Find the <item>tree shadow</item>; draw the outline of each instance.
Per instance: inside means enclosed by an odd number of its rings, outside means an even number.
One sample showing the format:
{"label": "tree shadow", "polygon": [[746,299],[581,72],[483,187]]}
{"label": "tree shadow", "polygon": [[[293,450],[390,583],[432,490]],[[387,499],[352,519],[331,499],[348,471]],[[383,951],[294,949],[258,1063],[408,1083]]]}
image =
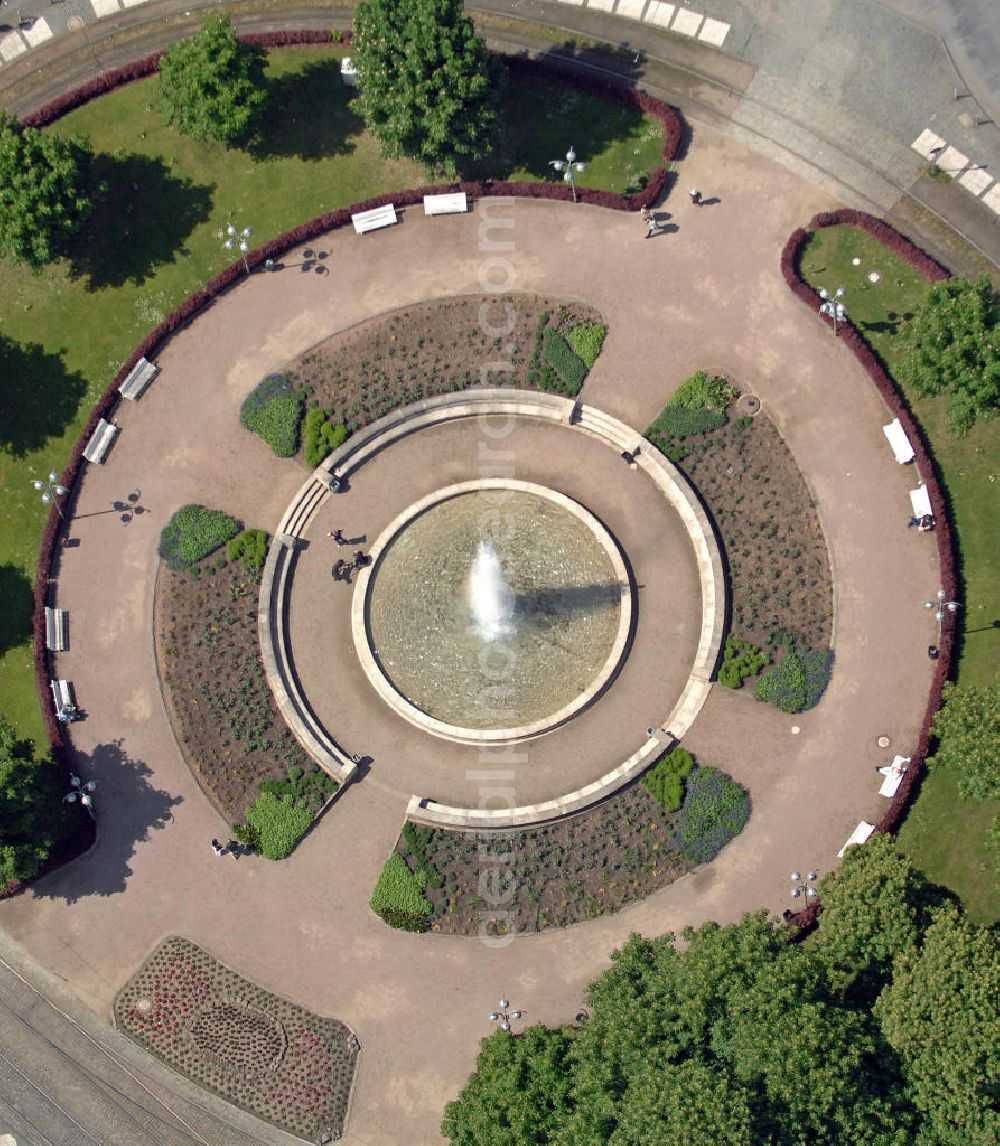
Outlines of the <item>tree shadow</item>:
{"label": "tree shadow", "polygon": [[159,267],[189,253],[183,244],[195,227],[209,219],[215,185],[194,184],[189,178],[173,174],[162,158],[136,154],[118,156],[100,152],[91,158],[91,193],[95,206],[84,227],[76,234],[65,239],[60,252],[70,259],[72,276],[88,279],[88,291],[120,286],[127,282],[142,283]]}
{"label": "tree shadow", "polygon": [[60,353],[49,353],[38,343],[22,344],[0,335],[0,450],[19,458],[44,446],[49,438],[60,436],[75,416],[88,386],[81,373],[67,371]]}
{"label": "tree shadow", "polygon": [[129,863],[138,843],[148,840],[151,830],[162,830],[173,818],[171,809],[183,799],[152,787],[146,778],[152,774],[149,766],[128,756],[121,740],[97,746],[91,754],[73,753],[72,768],[85,781],[94,780],[98,783],[93,798],[97,834],[96,845],[85,855],[32,887],[35,898],[58,899],[73,904],[88,896],[107,896],[123,893],[132,870]]}
{"label": "tree shadow", "polygon": [[312,63],[302,70],[269,81],[267,105],[247,150],[257,160],[288,157],[314,161],[333,156],[352,154],[357,144],[349,137],[359,135],[364,129],[364,122],[350,108],[351,91],[342,85],[339,58]]}
{"label": "tree shadow", "polygon": [[33,603],[32,583],[20,568],[8,562],[0,566],[0,656],[30,638]]}

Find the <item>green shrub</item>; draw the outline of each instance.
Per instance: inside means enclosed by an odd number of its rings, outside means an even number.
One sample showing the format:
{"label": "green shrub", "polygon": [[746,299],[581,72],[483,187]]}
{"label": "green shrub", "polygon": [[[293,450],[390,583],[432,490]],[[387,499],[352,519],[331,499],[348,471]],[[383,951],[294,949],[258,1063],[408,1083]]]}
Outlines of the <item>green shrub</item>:
{"label": "green shrub", "polygon": [[678,826],[678,846],[683,855],[697,863],[706,863],[715,857],[743,828],[750,814],[750,798],[745,789],[723,773],[713,768],[700,766],[690,774]]}
{"label": "green shrub", "polygon": [[188,504],[177,510],[162,531],[159,546],[159,555],[175,569],[185,569],[191,567],[227,542],[239,532],[240,525],[234,518],[220,511],[212,510],[198,504]]}
{"label": "green shrub", "polygon": [[745,679],[758,673],[770,662],[770,656],[764,651],[750,642],[728,636],[725,645],[723,659],[717,678],[724,686],[734,689],[742,687]]}
{"label": "green shrub", "polygon": [[295,390],[285,375],[270,375],[261,382],[242,403],[239,420],[244,427],[258,434],[279,457],[289,457],[294,455],[298,447],[299,428],[302,412],[303,395]]}
{"label": "green shrub", "polygon": [[662,411],[647,433],[653,439],[664,436],[683,438],[704,433],[717,428],[725,423],[726,417],[724,413],[706,409],[667,405]]}
{"label": "green shrub", "polygon": [[339,783],[313,763],[307,772],[297,766],[290,768],[286,780],[265,780],[259,786],[262,793],[267,792],[279,797],[289,796],[304,803],[314,811],[319,811],[326,802],[328,797],[339,789]]}
{"label": "green shrub", "polygon": [[571,328],[568,337],[569,343],[573,351],[584,363],[589,370],[594,364],[602,348],[607,331],[607,326],[600,323],[581,323]]}
{"label": "green shrub", "polygon": [[305,458],[308,466],[316,467],[347,439],[348,433],[346,426],[341,423],[335,423],[330,420],[326,411],[318,408],[309,411],[306,416],[304,429],[305,435]]}
{"label": "green shrub", "polygon": [[668,402],[669,406],[692,409],[704,409],[712,411],[723,411],[737,395],[737,391],[722,377],[709,378],[705,371],[698,371],[687,379],[678,389]]}
{"label": "green shrub", "polygon": [[642,783],[650,792],[665,812],[675,812],[681,807],[684,794],[684,782],[695,766],[693,755],[679,747],[662,755],[652,767],[642,776]]}
{"label": "green shrub", "polygon": [[255,804],[246,810],[247,823],[255,830],[258,850],[267,858],[274,860],[286,858],[309,829],[314,819],[313,812],[305,803],[290,796],[278,796],[272,792],[262,791]]}
{"label": "green shrub", "polygon": [[786,646],[786,655],[775,668],[760,678],[754,690],[755,699],[773,704],[785,713],[794,714],[810,709],[818,703],[829,681],[834,656],[831,651]]}
{"label": "green shrub", "polygon": [[542,358],[545,363],[553,369],[563,384],[566,392],[569,396],[576,396],[588,372],[585,363],[575,354],[564,336],[556,330],[546,329],[543,338]]}
{"label": "green shrub", "polygon": [[406,930],[426,930],[428,925],[426,917],[433,913],[433,906],[424,896],[423,891],[426,881],[424,874],[415,874],[411,872],[403,856],[394,852],[386,862],[374,888],[370,901],[370,908],[391,926]]}
{"label": "green shrub", "polygon": [[406,820],[403,826],[402,833],[404,844],[407,850],[414,858],[417,867],[425,875],[427,884],[438,889],[443,886],[444,881],[430,857],[427,849],[434,836],[434,829],[429,827],[419,827]]}
{"label": "green shrub", "polygon": [[266,559],[268,535],[266,531],[255,529],[246,529],[227,542],[227,555],[230,560],[239,560],[251,570],[258,571],[263,568]]}

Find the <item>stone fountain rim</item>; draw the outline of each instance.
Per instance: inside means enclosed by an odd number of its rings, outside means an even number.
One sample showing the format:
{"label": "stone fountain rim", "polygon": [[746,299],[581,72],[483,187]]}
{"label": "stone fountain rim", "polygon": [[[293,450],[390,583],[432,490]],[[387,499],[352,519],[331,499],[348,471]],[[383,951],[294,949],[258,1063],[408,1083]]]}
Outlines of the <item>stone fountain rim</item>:
{"label": "stone fountain rim", "polygon": [[[616,677],[626,654],[632,629],[633,585],[625,559],[610,531],[591,511],[567,495],[548,486],[513,479],[487,478],[470,480],[445,486],[411,504],[393,519],[369,548],[371,564],[361,570],[353,593],[351,621],[353,641],[363,671],[380,698],[399,715],[423,731],[447,740],[471,745],[513,743],[540,736],[563,725],[593,703]],[[386,553],[406,527],[429,510],[460,496],[492,490],[521,493],[542,497],[574,516],[587,527],[608,558],[622,591],[618,628],[609,653],[586,689],[553,713],[520,726],[484,729],[469,728],[435,718],[413,704],[397,690],[381,666],[373,645],[369,619],[371,592]]]}

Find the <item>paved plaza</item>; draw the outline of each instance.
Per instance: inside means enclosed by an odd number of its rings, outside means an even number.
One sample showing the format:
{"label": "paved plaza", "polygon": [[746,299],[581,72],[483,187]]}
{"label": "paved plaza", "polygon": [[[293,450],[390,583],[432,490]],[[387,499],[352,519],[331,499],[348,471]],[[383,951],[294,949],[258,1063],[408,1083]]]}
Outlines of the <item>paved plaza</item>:
{"label": "paved plaza", "polygon": [[[718,204],[695,210],[677,193],[665,205],[678,229],[647,243],[639,217],[573,204],[485,200],[468,215],[431,220],[410,208],[398,227],[361,238],[343,229],[312,245],[328,252],[326,277],[300,272],[294,251],[282,271],[254,275],[218,300],[156,355],[162,371],[141,401],[117,411],[121,432],[104,466],[85,470],[57,574],[57,603],[72,614],[73,646],[58,662],[88,718],[71,729],[81,775],[98,780],[98,840],[91,852],[0,907],[0,929],[106,1020],[115,993],[162,937],[181,933],[270,990],[350,1024],[363,1047],[346,1141],[364,1143],[435,1142],[442,1110],[472,1069],[488,1011],[505,991],[531,1022],[571,1022],[588,983],[632,930],[654,935],[711,919],[727,922],[758,906],[779,913],[787,904],[787,872],[804,863],[828,872],[853,826],[884,811],[873,769],[881,734],[905,755],[915,742],[931,678],[928,620],[919,604],[938,583],[936,547],[906,526],[913,471],[896,465],[881,431],[886,410],[853,358],[781,282],[777,257],[789,232],[834,201],[788,171],[720,136],[705,131],[681,170],[683,182],[710,189]],[[422,761],[466,772],[470,750],[424,742],[365,689],[342,619],[349,591],[324,573],[326,531],[338,526],[373,538],[407,498],[478,473],[477,438],[467,428],[427,431],[381,457],[316,518],[294,591],[292,628],[329,603],[329,638],[301,656],[311,695],[329,732],[373,763],[287,861],[217,862],[208,841],[227,832],[182,761],[161,702],[151,633],[159,531],[179,505],[200,501],[271,532],[306,475],[300,463],[278,459],[238,425],[239,403],[261,378],[327,336],[364,318],[425,299],[482,291],[487,257],[481,243],[483,212],[514,221],[504,232],[510,289],[584,300],[605,314],[611,332],[581,398],[642,431],[680,382],[699,367],[726,371],[758,395],[803,469],[826,533],[835,583],[835,671],[821,706],[796,718],[716,687],[684,744],[749,787],[755,809],[746,830],[712,863],[621,914],[495,946],[478,940],[393,932],[367,909],[370,890],[399,832],[409,792],[423,790]],[[672,640],[685,640],[663,584],[670,541],[624,467],[525,429],[510,438],[517,477],[566,490],[617,523],[650,605],[641,608],[635,667],[579,723],[529,746],[539,776],[524,778],[524,799],[533,798],[564,755],[585,770],[615,765],[639,745],[656,703],[656,643],[669,675]],[[146,512],[126,524],[107,508],[135,490]]]}

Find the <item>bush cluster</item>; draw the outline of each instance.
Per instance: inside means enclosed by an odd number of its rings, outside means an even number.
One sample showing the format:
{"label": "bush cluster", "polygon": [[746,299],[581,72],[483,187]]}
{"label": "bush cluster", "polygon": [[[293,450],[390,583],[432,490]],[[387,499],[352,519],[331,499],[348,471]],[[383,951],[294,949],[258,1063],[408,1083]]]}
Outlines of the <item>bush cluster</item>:
{"label": "bush cluster", "polygon": [[600,323],[579,323],[569,330],[568,341],[573,351],[584,363],[588,370],[592,368],[602,348],[607,332],[607,325]]}
{"label": "bush cluster", "polygon": [[761,677],[754,690],[754,697],[758,700],[768,702],[787,713],[793,714],[808,710],[819,702],[829,681],[833,662],[833,653],[828,650],[817,650],[786,645],[786,654],[776,667]]}
{"label": "bush cluster", "polygon": [[317,408],[309,411],[305,418],[304,431],[306,464],[313,468],[319,466],[323,460],[346,440],[348,433],[346,426],[341,423],[335,423],[328,418],[326,411]]}
{"label": "bush cluster", "polygon": [[685,781],[695,767],[695,758],[683,748],[678,747],[661,756],[642,778],[642,783],[657,801],[661,808],[668,813],[677,812],[681,807],[684,799]]}
{"label": "bush cluster", "polygon": [[428,918],[434,907],[422,892],[426,884],[426,873],[415,874],[411,872],[403,856],[394,851],[387,861],[377,881],[370,900],[370,908],[389,925],[399,929],[414,931],[425,931],[430,927]]}
{"label": "bush cluster", "polygon": [[286,376],[277,374],[268,376],[247,396],[240,409],[240,421],[244,427],[258,434],[279,457],[291,457],[297,452],[302,408],[303,395],[294,390]]}
{"label": "bush cluster", "polygon": [[273,791],[262,791],[255,804],[246,810],[246,825],[234,825],[234,835],[267,859],[278,860],[286,858],[309,829],[314,819],[314,814],[305,801],[290,795],[277,796]]}
{"label": "bush cluster", "polygon": [[572,350],[566,338],[560,332],[547,328],[544,333],[542,355],[543,361],[554,370],[562,385],[561,390],[570,397],[574,397],[579,391],[588,372],[587,366]]}
{"label": "bush cluster", "polygon": [[685,856],[698,864],[710,862],[734,838],[743,830],[750,813],[750,797],[746,790],[725,774],[711,767],[697,766],[688,778],[686,791],[678,826],[678,847]]}
{"label": "bush cluster", "polygon": [[234,518],[220,511],[212,510],[197,504],[188,504],[177,510],[162,531],[159,546],[159,554],[172,568],[180,570],[188,569],[230,540],[239,532],[240,525]]}
{"label": "bush cluster", "polygon": [[705,433],[719,427],[725,423],[726,415],[722,412],[707,409],[672,405],[668,404],[660,413],[649,432],[653,436],[683,438]]}
{"label": "bush cluster", "polygon": [[737,397],[737,392],[724,377],[715,376],[711,377],[703,370],[699,370],[683,382],[668,402],[668,406],[699,410],[722,411]]}
{"label": "bush cluster", "polygon": [[406,820],[402,830],[402,836],[405,848],[413,858],[416,867],[425,880],[425,885],[437,888],[443,886],[444,881],[430,857],[427,848],[434,836],[434,829],[430,827],[420,827]]}
{"label": "bush cluster", "polygon": [[742,687],[745,679],[755,675],[770,663],[770,655],[750,642],[728,636],[725,644],[722,664],[718,674],[718,681],[725,686],[734,689]]}
{"label": "bush cluster", "polygon": [[280,797],[288,796],[303,803],[315,812],[321,810],[328,797],[335,793],[339,787],[338,782],[319,768],[318,764],[312,763],[306,771],[297,765],[290,768],[286,780],[265,780],[260,785],[260,791]]}
{"label": "bush cluster", "polygon": [[248,568],[255,571],[262,569],[266,559],[268,534],[264,530],[254,529],[245,529],[234,538],[227,542],[227,555],[229,559],[234,561],[238,560]]}

